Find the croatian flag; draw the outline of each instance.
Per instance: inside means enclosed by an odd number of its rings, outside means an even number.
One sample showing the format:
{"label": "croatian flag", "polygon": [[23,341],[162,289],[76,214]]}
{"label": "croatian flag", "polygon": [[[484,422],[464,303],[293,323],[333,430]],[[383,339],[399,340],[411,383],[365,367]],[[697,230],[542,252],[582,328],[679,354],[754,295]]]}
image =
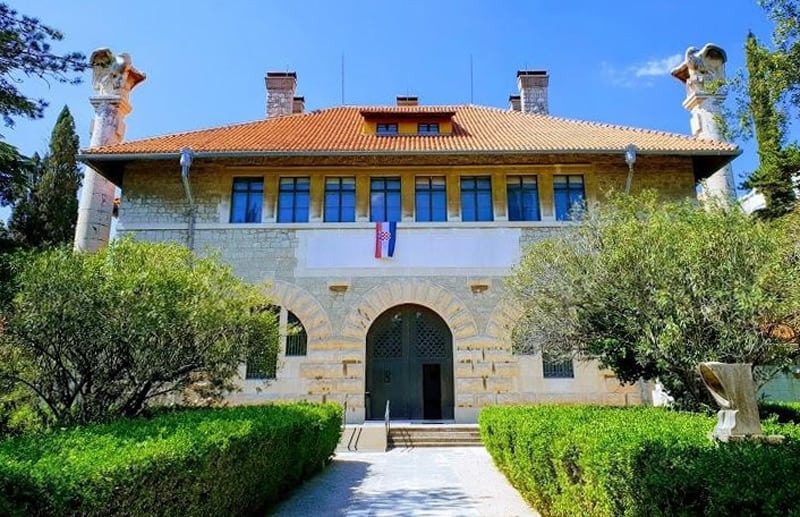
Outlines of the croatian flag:
{"label": "croatian flag", "polygon": [[375,258],[388,258],[393,256],[394,254],[396,242],[396,222],[376,222],[375,247]]}

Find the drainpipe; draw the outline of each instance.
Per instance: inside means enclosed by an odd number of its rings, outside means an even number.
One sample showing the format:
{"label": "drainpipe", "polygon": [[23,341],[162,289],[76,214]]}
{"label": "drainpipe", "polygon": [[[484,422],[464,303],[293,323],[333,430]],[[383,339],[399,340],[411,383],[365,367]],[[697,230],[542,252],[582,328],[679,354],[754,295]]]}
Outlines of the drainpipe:
{"label": "drainpipe", "polygon": [[180,153],[181,179],[189,206],[188,213],[188,226],[187,245],[191,251],[194,249],[194,233],[195,227],[196,209],[193,198],[189,181],[189,175],[193,154],[189,147],[182,147]]}

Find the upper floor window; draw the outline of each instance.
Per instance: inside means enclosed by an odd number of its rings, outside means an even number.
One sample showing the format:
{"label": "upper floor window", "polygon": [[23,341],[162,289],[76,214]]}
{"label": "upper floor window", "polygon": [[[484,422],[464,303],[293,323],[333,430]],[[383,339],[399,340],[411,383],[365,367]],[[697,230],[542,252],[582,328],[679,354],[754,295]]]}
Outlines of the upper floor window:
{"label": "upper floor window", "polygon": [[398,123],[378,123],[376,127],[376,131],[377,135],[398,135]]}
{"label": "upper floor window", "polygon": [[288,328],[286,338],[285,356],[303,356],[307,355],[307,333],[301,321],[293,312],[289,311],[287,317],[287,324]]}
{"label": "upper floor window", "polygon": [[278,207],[278,213],[277,222],[281,223],[304,222],[308,222],[310,183],[309,178],[281,178],[279,186]]}
{"label": "upper floor window", "polygon": [[439,134],[439,123],[418,123],[417,132],[421,135],[435,135]]}
{"label": "upper floor window", "polygon": [[462,221],[493,221],[492,189],[490,177],[461,177],[461,205]]}
{"label": "upper floor window", "polygon": [[233,183],[230,218],[230,223],[260,223],[262,219],[263,187],[263,178],[234,178]]}
{"label": "upper floor window", "polygon": [[335,178],[326,178],[325,189],[325,199],[324,222],[355,222],[355,178],[351,177],[337,177]]}
{"label": "upper floor window", "polygon": [[536,176],[508,176],[507,182],[508,217],[509,221],[536,221],[540,220],[540,212],[537,179]]}
{"label": "upper floor window", "polygon": [[570,220],[573,209],[583,209],[585,196],[584,179],[583,175],[557,175],[553,177],[554,199],[556,219],[561,221]]}
{"label": "upper floor window", "polygon": [[426,222],[431,221],[447,221],[447,215],[446,184],[444,177],[417,177],[416,182],[415,205],[416,221]]}
{"label": "upper floor window", "polygon": [[401,218],[401,191],[400,187],[401,183],[400,178],[372,178],[370,192],[370,220],[374,222],[398,222]]}

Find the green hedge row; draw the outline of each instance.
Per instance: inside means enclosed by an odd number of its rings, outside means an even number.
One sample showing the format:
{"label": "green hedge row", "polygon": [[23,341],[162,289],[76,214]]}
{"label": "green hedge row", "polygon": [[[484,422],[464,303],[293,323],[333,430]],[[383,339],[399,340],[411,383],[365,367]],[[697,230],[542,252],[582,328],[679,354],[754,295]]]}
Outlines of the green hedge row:
{"label": "green hedge row", "polygon": [[621,408],[543,405],[526,407],[493,407],[484,409],[479,416],[482,439],[497,465],[530,503],[544,516],[590,515],[595,516],[708,515],[798,515],[800,487],[800,432],[796,426],[766,423],[765,432],[786,434],[787,440],[779,446],[753,442],[743,443],[714,444],[706,436],[715,426],[715,419],[701,415],[673,412],[658,408]]}
{"label": "green hedge row", "polygon": [[198,516],[221,515],[248,515],[264,511],[267,505],[282,498],[285,493],[320,469],[333,453],[341,435],[341,407],[332,404],[316,405],[296,404],[171,411],[149,419],[120,420],[114,423],[65,430],[42,435],[10,439],[0,442],[0,515],[19,516],[70,515],[124,515],[139,516],[162,515]]}
{"label": "green hedge row", "polygon": [[783,423],[789,423],[800,424],[800,402],[763,402],[759,404],[759,411],[762,419],[776,417],[778,422]]}

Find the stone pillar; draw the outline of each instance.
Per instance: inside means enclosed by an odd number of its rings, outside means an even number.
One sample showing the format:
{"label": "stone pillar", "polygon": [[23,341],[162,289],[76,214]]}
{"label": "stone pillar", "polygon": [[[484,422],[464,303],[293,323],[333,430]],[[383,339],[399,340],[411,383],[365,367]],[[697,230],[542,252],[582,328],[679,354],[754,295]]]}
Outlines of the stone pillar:
{"label": "stone pillar", "polygon": [[[724,66],[727,60],[725,51],[716,45],[708,44],[698,51],[694,46],[687,49],[684,61],[672,71],[672,75],[685,84],[687,95],[682,105],[690,114],[690,124],[692,135],[701,139],[725,141],[719,121],[722,111],[722,104],[726,95],[724,87],[725,81],[725,73]],[[732,168],[730,163],[713,174],[703,182],[704,194],[707,200],[716,199],[721,202],[729,203],[736,199],[736,190]]]}
{"label": "stone pillar", "polygon": [[549,114],[548,99],[549,76],[546,70],[521,70],[517,72],[517,81],[520,94],[520,98],[521,110],[526,113]]}
{"label": "stone pillar", "polygon": [[[132,67],[130,56],[124,53],[116,56],[107,48],[94,51],[89,59],[93,70],[93,88],[96,94],[89,98],[95,112],[90,129],[90,149],[102,146],[116,144],[123,140],[125,129],[124,117],[132,110],[128,100],[131,89],[145,79],[145,75]],[[79,204],[74,246],[76,250],[93,252],[108,245],[116,186],[89,166],[84,173],[81,198]]]}
{"label": "stone pillar", "polygon": [[297,80],[295,72],[267,72],[265,79],[267,94],[267,101],[266,112],[267,118],[273,118],[293,114],[294,100]]}

